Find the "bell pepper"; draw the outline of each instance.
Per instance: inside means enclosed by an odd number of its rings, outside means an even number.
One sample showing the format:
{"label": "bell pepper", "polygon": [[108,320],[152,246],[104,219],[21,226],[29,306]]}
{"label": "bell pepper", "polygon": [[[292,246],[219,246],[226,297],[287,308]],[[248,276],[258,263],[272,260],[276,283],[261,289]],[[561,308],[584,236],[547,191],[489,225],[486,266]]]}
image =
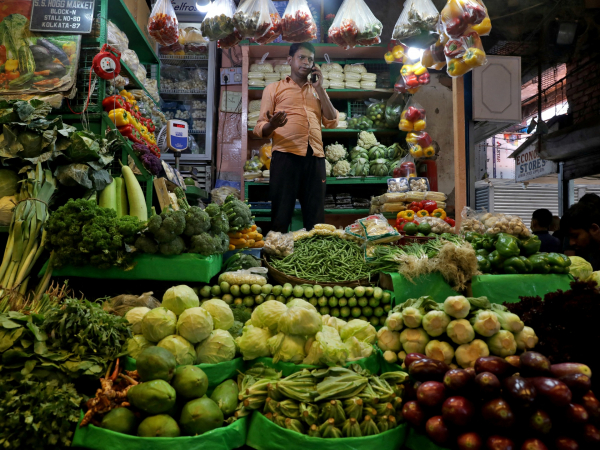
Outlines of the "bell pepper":
{"label": "bell pepper", "polygon": [[108,114],[109,117],[116,126],[119,127],[127,125],[130,123],[131,115],[123,108],[116,108],[118,109],[111,110]]}
{"label": "bell pepper", "polygon": [[423,148],[423,153],[425,157],[431,157],[435,156],[435,148],[431,146],[430,146]]}
{"label": "bell pepper", "polygon": [[409,151],[412,156],[418,158],[422,157],[423,155],[423,149],[418,145],[413,145],[409,147]]}
{"label": "bell pepper", "polygon": [[489,252],[487,250],[483,249],[479,249],[475,251],[476,255],[478,255],[487,257],[489,256]]}
{"label": "bell pepper", "polygon": [[405,221],[410,222],[414,221],[415,214],[413,210],[408,209],[404,211],[399,212],[401,219],[402,217]]}
{"label": "bell pepper", "polygon": [[429,213],[431,214],[433,212],[437,209],[437,202],[432,200],[425,200],[421,201],[421,209],[425,210]]}
{"label": "bell pepper", "polygon": [[469,68],[477,67],[485,64],[486,59],[486,55],[484,51],[478,48],[471,47],[467,49],[467,52],[463,56],[464,64]]}
{"label": "bell pepper", "polygon": [[427,68],[419,62],[418,62],[414,64],[413,64],[412,68],[415,75],[419,76],[424,74],[427,73]]}
{"label": "bell pepper", "polygon": [[476,257],[479,271],[485,274],[493,272],[492,271],[492,269],[490,261],[485,257],[487,256],[477,255]]}
{"label": "bell pepper", "polygon": [[7,59],[5,63],[5,72],[9,73],[10,72],[18,71],[19,65],[18,60],[14,59]]}
{"label": "bell pepper", "polygon": [[454,219],[447,217],[444,219],[446,223],[448,223],[451,227],[455,227],[456,224]]}
{"label": "bell pepper", "polygon": [[423,205],[421,201],[413,201],[415,202],[411,202],[407,208],[407,210],[409,210],[415,212],[415,213],[423,209]]}
{"label": "bell pepper", "polygon": [[489,34],[491,30],[491,21],[488,16],[487,18],[486,16],[481,23],[476,25],[472,25],[471,28],[473,31],[477,32],[479,36],[484,36]]}
{"label": "bell pepper", "polygon": [[524,262],[518,257],[512,257],[505,260],[503,264],[503,269],[504,273],[509,274],[521,274],[526,273],[526,267]]}
{"label": "bell pepper", "polygon": [[417,87],[413,88],[407,89],[407,92],[413,95],[417,93],[419,91],[420,87]]}
{"label": "bell pepper", "polygon": [[495,246],[496,249],[501,256],[505,258],[510,258],[515,256],[519,256],[520,251],[519,244],[519,240],[515,237],[511,235],[504,233],[499,233]]}
{"label": "bell pepper", "polygon": [[399,129],[402,131],[408,132],[413,130],[413,123],[405,119],[401,119],[399,123]]}
{"label": "bell pepper", "polygon": [[532,273],[543,274],[549,274],[551,267],[548,261],[547,254],[543,253],[538,253],[533,255],[528,258],[532,266]]}
{"label": "bell pepper", "polygon": [[449,20],[445,23],[445,31],[447,35],[453,38],[460,36],[465,32],[469,24],[461,17],[456,17]]}
{"label": "bell pepper", "polygon": [[501,269],[505,259],[499,254],[497,250],[493,250],[488,256],[488,260],[493,268],[497,269]]}
{"label": "bell pepper", "polygon": [[420,210],[416,212],[417,217],[428,217],[429,215],[429,213],[425,210]]}
{"label": "bell pepper", "polygon": [[395,92],[403,93],[407,93],[407,89],[404,77],[400,76],[399,76],[395,83],[394,88]]}
{"label": "bell pepper", "polygon": [[520,254],[527,257],[539,252],[541,246],[541,242],[536,235],[533,235],[528,238],[520,240],[520,245],[521,249]]}
{"label": "bell pepper", "polygon": [[123,136],[124,137],[136,143],[143,143],[143,140],[141,136],[137,130],[130,124],[127,125],[118,127],[117,127],[119,131]]}
{"label": "bell pepper", "polygon": [[482,6],[474,2],[470,2],[463,6],[463,16],[465,21],[469,24],[473,24],[473,25],[481,23],[486,17],[486,13]]}
{"label": "bell pepper", "polygon": [[106,98],[102,101],[102,106],[104,111],[108,112],[114,109],[120,109],[118,108],[126,109],[126,100],[122,96],[118,95],[113,95]]}
{"label": "bell pepper", "polygon": [[496,239],[498,237],[487,236],[483,236],[481,240],[482,246],[482,247],[491,252],[495,249]]}
{"label": "bell pepper", "polygon": [[444,47],[444,55],[449,58],[455,58],[465,52],[465,48],[460,40],[453,39],[448,41]]}
{"label": "bell pepper", "polygon": [[21,75],[19,71],[17,70],[12,70],[14,71],[6,72],[6,79],[9,80],[14,80],[20,77]]}
{"label": "bell pepper", "polygon": [[470,243],[471,243],[475,240],[478,240],[482,238],[482,235],[479,234],[475,232],[470,231],[466,233],[465,234],[465,240]]}
{"label": "bell pepper", "polygon": [[413,73],[413,66],[411,65],[403,65],[401,69],[400,74],[404,77],[405,77]]}
{"label": "bell pepper", "polygon": [[398,213],[396,220],[396,228],[399,232],[401,230],[406,222],[405,218],[404,220]]}
{"label": "bell pepper", "polygon": [[464,46],[466,50],[466,48],[475,47],[483,50],[483,45],[480,37],[476,32],[472,31],[471,31],[462,36],[463,47]]}
{"label": "bell pepper", "polygon": [[419,86],[419,81],[417,75],[414,74],[410,74],[404,77],[404,79],[405,83],[407,87],[412,88]]}
{"label": "bell pepper", "polygon": [[141,130],[141,124],[138,119],[134,116],[130,116],[130,122],[139,133]]}
{"label": "bell pepper", "polygon": [[524,263],[526,270],[525,274],[526,273],[531,273],[532,269],[532,265],[528,258],[524,256],[519,256],[518,258]]}
{"label": "bell pepper", "polygon": [[465,64],[462,59],[456,58],[457,59],[452,59],[448,62],[447,73],[452,77],[457,77],[463,75],[470,70],[470,67]]}
{"label": "bell pepper", "polygon": [[426,124],[425,120],[417,120],[417,121],[413,123],[413,129],[416,131],[421,131],[425,129],[426,128]]}
{"label": "bell pepper", "polygon": [[397,45],[392,48],[391,52],[396,61],[400,61],[405,59],[405,48],[401,45]]}
{"label": "bell pepper", "polygon": [[571,261],[566,255],[557,253],[548,253],[546,257],[550,266],[550,272],[558,274],[566,274],[570,272],[569,266],[571,265]]}
{"label": "bell pepper", "polygon": [[423,74],[419,76],[418,75],[418,79],[419,85],[425,85],[430,83],[430,74],[427,72]]}
{"label": "bell pepper", "polygon": [[151,119],[150,118],[146,125],[148,129],[148,131],[152,133],[154,132],[156,128],[155,125]]}
{"label": "bell pepper", "polygon": [[411,132],[407,134],[406,141],[409,144],[415,144],[415,145],[419,143],[420,134],[418,133]]}
{"label": "bell pepper", "polygon": [[405,116],[405,119],[411,122],[414,122],[418,120],[422,119],[424,114],[421,114],[421,111],[415,107],[411,106],[407,108]]}
{"label": "bell pepper", "polygon": [[440,219],[444,220],[446,217],[446,213],[444,209],[438,208],[434,210],[431,215],[434,217],[440,218]]}
{"label": "bell pepper", "polygon": [[424,66],[429,68],[433,66],[435,62],[434,63],[433,55],[431,49],[426,49],[423,53],[421,57],[421,64]]}
{"label": "bell pepper", "polygon": [[432,141],[432,139],[428,133],[424,131],[419,133],[414,133],[417,137],[417,143],[422,146],[421,147],[425,148],[431,145]]}
{"label": "bell pepper", "polygon": [[391,64],[391,63],[395,62],[395,58],[392,53],[388,51],[389,52],[386,52],[384,56],[384,60],[385,60],[387,64]]}

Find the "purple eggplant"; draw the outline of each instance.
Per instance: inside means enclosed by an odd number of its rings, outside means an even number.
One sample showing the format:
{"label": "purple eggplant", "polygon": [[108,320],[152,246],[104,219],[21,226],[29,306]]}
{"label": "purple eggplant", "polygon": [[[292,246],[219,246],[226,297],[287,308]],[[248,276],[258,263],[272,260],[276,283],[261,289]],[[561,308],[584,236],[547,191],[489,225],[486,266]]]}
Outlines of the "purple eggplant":
{"label": "purple eggplant", "polygon": [[496,356],[488,356],[486,357],[481,357],[476,360],[474,365],[475,371],[478,374],[485,372],[489,372],[494,374],[500,379],[501,379],[514,373],[516,369],[504,359]]}
{"label": "purple eggplant", "polygon": [[564,437],[560,437],[556,438],[554,443],[555,445],[556,450],[579,450],[580,447],[576,440],[566,437],[562,436]]}
{"label": "purple eggplant", "polygon": [[578,373],[566,375],[559,377],[560,381],[564,382],[569,388],[572,392],[574,396],[578,398],[581,397],[590,391],[592,383],[590,377],[583,374]]}
{"label": "purple eggplant", "polygon": [[422,382],[429,381],[443,381],[444,375],[449,369],[448,365],[443,362],[427,358],[422,358],[411,363],[408,370],[410,375],[415,379]]}
{"label": "purple eggplant", "polygon": [[524,441],[521,447],[521,450],[548,450],[547,446],[539,439],[528,439]]}
{"label": "purple eggplant", "polygon": [[429,358],[425,355],[420,353],[408,353],[404,360],[405,367],[409,368],[411,364],[415,361],[421,359],[427,359]]}
{"label": "purple eggplant", "polygon": [[475,378],[475,383],[477,387],[478,392],[484,397],[489,398],[497,396],[500,392],[501,384],[497,376],[490,372],[483,372],[478,374]]}
{"label": "purple eggplant", "polygon": [[559,378],[566,375],[577,374],[582,374],[591,377],[592,375],[590,368],[587,365],[579,363],[562,363],[551,365],[550,370],[553,376]]}
{"label": "purple eggplant", "polygon": [[582,405],[570,403],[566,408],[565,413],[568,421],[574,424],[585,424],[589,419],[589,414],[586,410]]}
{"label": "purple eggplant", "polygon": [[474,378],[473,374],[463,369],[450,369],[444,376],[443,382],[445,387],[450,391],[455,392],[460,392],[470,385]]}
{"label": "purple eggplant", "polygon": [[411,425],[415,428],[420,428],[425,422],[427,418],[424,411],[419,404],[415,401],[408,401],[403,405],[402,412],[403,418]]}
{"label": "purple eggplant", "polygon": [[469,424],[474,414],[474,406],[469,400],[461,396],[454,396],[446,399],[442,406],[442,416],[445,422],[451,425],[464,427]]}
{"label": "purple eggplant", "polygon": [[551,362],[543,355],[536,352],[529,351],[524,353],[520,356],[520,367],[519,371],[522,376],[527,377],[533,377],[537,376],[542,377],[547,376],[551,376]]}
{"label": "purple eggplant", "polygon": [[552,427],[552,421],[549,414],[543,410],[538,409],[529,417],[528,424],[531,429],[536,432],[543,435],[547,434],[551,431]]}
{"label": "purple eggplant", "polygon": [[527,379],[515,375],[505,378],[502,383],[503,392],[507,397],[509,401],[521,407],[527,407],[533,404],[535,400],[537,392],[532,382]]}
{"label": "purple eggplant", "polygon": [[517,369],[521,368],[520,367],[520,357],[516,355],[506,356],[505,359],[506,361]]}
{"label": "purple eggplant", "polygon": [[450,433],[442,417],[443,416],[435,416],[427,420],[425,427],[427,435],[433,442],[439,445],[444,445],[449,441]]}
{"label": "purple eggplant", "polygon": [[585,424],[583,431],[583,441],[589,444],[590,448],[600,448],[600,431],[594,425],[590,424]]}
{"label": "purple eggplant", "polygon": [[534,386],[539,396],[545,399],[555,406],[562,407],[566,406],[572,401],[572,393],[565,383],[556,379],[545,377],[535,377],[530,379]]}
{"label": "purple eggplant", "polygon": [[421,405],[425,407],[435,407],[440,405],[443,403],[446,396],[445,393],[445,388],[443,383],[436,381],[428,381],[421,384],[417,390],[417,402]]}
{"label": "purple eggplant", "polygon": [[483,442],[481,437],[478,433],[472,432],[468,432],[460,435],[457,439],[457,446],[459,450],[481,450],[483,447]]}
{"label": "purple eggplant", "polygon": [[410,380],[408,380],[405,386],[404,397],[405,400],[416,400],[416,394],[418,387],[422,384],[420,381],[410,382]]}
{"label": "purple eggplant", "polygon": [[489,437],[486,441],[486,450],[516,450],[516,447],[512,440],[508,438],[503,436],[494,435]]}
{"label": "purple eggplant", "polygon": [[514,424],[515,418],[509,404],[503,398],[496,398],[484,404],[482,408],[482,417],[492,426],[500,428],[509,428]]}
{"label": "purple eggplant", "polygon": [[592,391],[587,392],[582,398],[582,404],[590,416],[591,422],[597,425],[600,423],[600,401],[596,399]]}

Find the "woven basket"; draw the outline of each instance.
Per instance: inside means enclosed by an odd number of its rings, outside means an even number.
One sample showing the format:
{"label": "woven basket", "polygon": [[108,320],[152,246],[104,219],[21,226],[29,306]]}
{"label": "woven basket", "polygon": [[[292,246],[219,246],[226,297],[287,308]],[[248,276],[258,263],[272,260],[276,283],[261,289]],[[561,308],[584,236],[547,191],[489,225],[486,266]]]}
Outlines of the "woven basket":
{"label": "woven basket", "polygon": [[342,282],[334,282],[330,283],[301,279],[293,276],[287,275],[271,266],[265,256],[263,256],[263,260],[264,266],[268,269],[270,277],[274,279],[277,283],[282,284],[289,283],[295,286],[296,285],[308,284],[313,285],[328,286],[332,287],[337,286],[347,287],[368,286],[375,284],[379,275],[372,276],[371,279],[364,279]]}

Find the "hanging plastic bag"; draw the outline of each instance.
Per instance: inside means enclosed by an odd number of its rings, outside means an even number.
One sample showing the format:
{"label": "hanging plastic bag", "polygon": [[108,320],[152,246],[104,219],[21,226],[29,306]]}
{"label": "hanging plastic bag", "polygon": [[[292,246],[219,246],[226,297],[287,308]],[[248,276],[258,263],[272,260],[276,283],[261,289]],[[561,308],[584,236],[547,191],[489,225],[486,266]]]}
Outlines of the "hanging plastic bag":
{"label": "hanging plastic bag", "polygon": [[401,119],[399,125],[399,129],[406,132],[415,131],[421,131],[425,129],[426,125],[426,113],[423,107],[411,97],[401,114]]}
{"label": "hanging plastic bag", "polygon": [[230,36],[234,31],[233,16],[236,9],[235,3],[231,0],[217,0],[212,3],[208,12],[201,24],[201,30],[202,36],[212,41],[224,39]]}
{"label": "hanging plastic bag", "polygon": [[269,14],[268,0],[247,0],[240,3],[233,17],[233,24],[243,38],[260,38],[265,34],[271,25]]}
{"label": "hanging plastic bag", "polygon": [[434,157],[436,153],[433,145],[433,141],[431,137],[428,132],[424,131],[417,132],[413,131],[407,134],[406,141],[409,147],[409,152],[412,157],[416,159],[425,158],[429,158]]}
{"label": "hanging plastic bag", "polygon": [[369,99],[372,101],[367,103],[368,105],[366,113],[368,119],[373,120],[373,127],[378,129],[382,129],[386,127],[385,116],[385,100],[379,100]]}
{"label": "hanging plastic bag", "polygon": [[415,94],[421,87],[430,83],[430,75],[426,67],[422,65],[420,61],[413,64],[404,64],[400,70],[400,74],[394,85],[394,92]]}
{"label": "hanging plastic bag", "polygon": [[487,63],[486,55],[482,44],[481,39],[477,33],[473,31],[469,31],[464,35],[458,38],[452,38],[445,44],[444,49],[447,65],[447,73],[452,77],[458,77],[463,75],[476,67],[484,65]]}
{"label": "hanging plastic bag", "polygon": [[395,93],[386,101],[385,115],[386,125],[389,127],[397,127],[400,121],[402,111],[406,102],[406,99],[404,95],[399,93]]}
{"label": "hanging plastic bag", "polygon": [[239,32],[235,28],[234,31],[230,34],[224,38],[217,40],[217,47],[221,49],[226,50],[231,48],[237,45],[241,42],[243,38]]}
{"label": "hanging plastic bag", "polygon": [[179,32],[178,21],[174,10],[170,0],[159,0],[153,8],[148,21],[148,34],[152,37],[161,45],[169,46],[178,42],[179,36]]}
{"label": "hanging plastic bag", "polygon": [[478,0],[448,0],[440,15],[443,30],[449,37],[454,38],[459,37],[466,33],[469,28],[483,36],[488,35],[491,29],[491,22],[486,8],[482,1]]}
{"label": "hanging plastic bag", "polygon": [[284,13],[282,28],[282,38],[284,41],[296,43],[312,41],[316,39],[317,35],[317,27],[306,0],[290,0]]}
{"label": "hanging plastic bag", "polygon": [[413,38],[414,44],[411,41],[411,46],[418,46],[419,41],[425,41],[432,38],[430,34],[434,32],[439,19],[439,14],[435,6],[431,0],[406,0],[404,7],[394,28],[393,34],[392,38],[407,44],[409,38]]}
{"label": "hanging plastic bag", "polygon": [[444,53],[444,45],[442,42],[443,35],[445,37],[447,43],[448,37],[444,34],[439,37],[435,44],[433,44],[427,49],[423,53],[421,57],[421,64],[425,67],[430,68],[436,70],[441,70],[446,64],[446,59]]}
{"label": "hanging plastic bag", "polygon": [[338,11],[332,24],[329,29],[328,34],[334,43],[346,49],[352,48],[358,45],[368,46],[380,43],[380,37],[383,27],[381,23],[373,14],[367,5],[363,0],[344,0]]}
{"label": "hanging plastic bag", "polygon": [[392,38],[388,44],[388,50],[384,56],[384,60],[385,60],[387,64],[398,63],[405,64],[408,60],[406,53],[408,49],[405,45],[399,42]]}
{"label": "hanging plastic bag", "polygon": [[267,0],[268,2],[268,8],[270,20],[270,26],[265,34],[258,38],[255,38],[253,41],[259,44],[264,45],[271,43],[277,39],[281,35],[282,31],[282,21],[280,15],[271,0]]}

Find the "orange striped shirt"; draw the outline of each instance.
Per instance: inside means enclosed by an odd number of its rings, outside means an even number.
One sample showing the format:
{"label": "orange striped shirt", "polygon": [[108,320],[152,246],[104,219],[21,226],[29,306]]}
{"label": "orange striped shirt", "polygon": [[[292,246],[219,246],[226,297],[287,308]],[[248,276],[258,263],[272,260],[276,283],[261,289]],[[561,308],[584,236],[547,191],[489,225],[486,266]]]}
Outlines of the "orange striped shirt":
{"label": "orange striped shirt", "polygon": [[[310,144],[316,157],[324,157],[321,128],[321,121],[327,129],[336,128],[338,124],[339,114],[336,110],[336,118],[330,121],[322,115],[321,103],[314,87],[308,82],[301,87],[288,76],[285,80],[268,85],[264,90],[261,102],[260,115],[253,132],[258,138],[272,138],[273,142],[272,151],[286,152],[302,156],[306,155],[308,145]],[[263,136],[263,127],[268,124],[267,111],[272,115],[277,112],[282,111],[287,112],[287,125],[276,129],[270,136]]]}

